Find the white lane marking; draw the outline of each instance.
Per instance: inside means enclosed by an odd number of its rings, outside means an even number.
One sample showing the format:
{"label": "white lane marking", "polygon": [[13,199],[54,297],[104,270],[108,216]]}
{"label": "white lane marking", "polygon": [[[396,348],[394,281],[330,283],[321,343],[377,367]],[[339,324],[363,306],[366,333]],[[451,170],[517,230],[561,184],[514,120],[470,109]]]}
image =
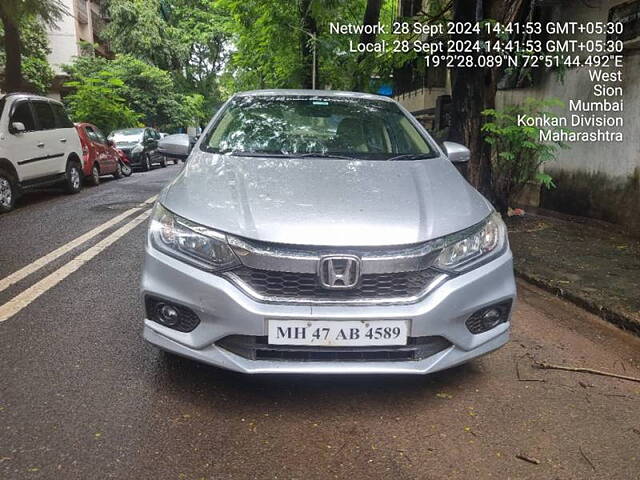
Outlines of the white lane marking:
{"label": "white lane marking", "polygon": [[[55,286],[86,263],[95,257],[149,217],[152,212],[149,210],[144,212],[127,223],[93,246],[71,260],[66,264],[21,293],[0,307],[0,323],[5,321],[20,311],[44,293]],[[77,293],[81,296],[81,291]]]}
{"label": "white lane marking", "polygon": [[[127,217],[141,210],[146,206],[139,206],[128,210],[82,235],[64,245],[4,278],[0,280],[0,293],[4,290],[57,259],[72,250],[93,238],[102,232],[118,223]],[[157,197],[157,194],[144,201],[141,205],[153,203]]]}

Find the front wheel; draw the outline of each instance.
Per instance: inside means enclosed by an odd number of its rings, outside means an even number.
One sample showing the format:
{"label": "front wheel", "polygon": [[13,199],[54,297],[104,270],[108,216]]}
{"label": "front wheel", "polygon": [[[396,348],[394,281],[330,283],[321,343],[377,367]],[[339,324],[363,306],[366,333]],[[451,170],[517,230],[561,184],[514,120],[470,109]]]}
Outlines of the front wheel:
{"label": "front wheel", "polygon": [[131,176],[132,172],[132,169],[129,164],[128,164],[124,162],[119,162],[120,164],[121,171],[124,176],[127,177]]}
{"label": "front wheel", "polygon": [[150,171],[151,169],[151,162],[150,158],[148,154],[145,154],[143,158],[143,170],[146,171]]}
{"label": "front wheel", "polygon": [[161,158],[160,165],[162,168],[166,168],[167,166],[166,156],[163,155]]}
{"label": "front wheel", "polygon": [[123,177],[122,167],[119,161],[118,161],[116,166],[116,170],[113,175],[115,179],[119,179]]}
{"label": "front wheel", "polygon": [[12,210],[17,196],[16,184],[12,176],[7,173],[7,172],[0,170],[0,213],[8,212]]}
{"label": "front wheel", "polygon": [[77,162],[68,162],[65,179],[65,188],[68,193],[73,194],[77,193],[81,190],[82,182],[82,170]]}

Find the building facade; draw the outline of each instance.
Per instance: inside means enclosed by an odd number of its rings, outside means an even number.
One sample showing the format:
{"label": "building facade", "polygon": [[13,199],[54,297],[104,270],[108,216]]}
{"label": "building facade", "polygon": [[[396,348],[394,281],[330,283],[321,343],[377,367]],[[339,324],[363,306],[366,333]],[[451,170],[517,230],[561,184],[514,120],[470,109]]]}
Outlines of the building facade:
{"label": "building facade", "polygon": [[[88,51],[92,51],[96,54],[107,57],[111,56],[107,42],[102,38],[101,34],[108,19],[104,0],[62,0],[63,4],[71,14],[64,17],[54,28],[50,28],[47,33],[51,52],[48,56],[48,60],[56,75],[50,96],[59,98],[66,78],[62,66],[73,62],[73,57],[82,55]],[[94,45],[92,50],[87,50],[82,47],[83,43]]]}

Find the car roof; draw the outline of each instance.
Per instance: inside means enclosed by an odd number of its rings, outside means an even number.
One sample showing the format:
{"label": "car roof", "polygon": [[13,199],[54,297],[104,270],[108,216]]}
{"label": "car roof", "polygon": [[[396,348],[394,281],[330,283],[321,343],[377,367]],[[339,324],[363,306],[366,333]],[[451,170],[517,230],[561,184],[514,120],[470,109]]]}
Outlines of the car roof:
{"label": "car roof", "polygon": [[57,100],[52,98],[39,95],[33,93],[23,92],[11,92],[0,96],[0,98],[11,98],[16,97],[24,99],[33,100],[43,100],[58,104],[63,104]]}
{"label": "car roof", "polygon": [[334,90],[319,90],[297,89],[267,89],[263,90],[255,90],[236,93],[234,97],[261,96],[297,96],[320,97],[353,98],[372,100],[380,100],[395,103],[394,99],[384,96],[359,92],[342,91]]}

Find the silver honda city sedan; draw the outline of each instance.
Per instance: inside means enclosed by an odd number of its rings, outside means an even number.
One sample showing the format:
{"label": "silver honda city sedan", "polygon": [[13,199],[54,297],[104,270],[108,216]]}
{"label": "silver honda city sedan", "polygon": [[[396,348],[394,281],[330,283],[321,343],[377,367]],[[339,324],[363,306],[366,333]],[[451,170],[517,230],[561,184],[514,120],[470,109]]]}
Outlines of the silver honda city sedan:
{"label": "silver honda city sedan", "polygon": [[512,263],[505,225],[490,203],[466,182],[452,163],[468,161],[469,151],[460,145],[445,142],[444,152],[408,112],[391,99],[367,94],[327,91],[271,90],[236,94],[216,114],[193,149],[182,172],[160,194],[150,222],[141,290],[146,312],[143,338],[164,350],[219,367],[246,373],[376,373],[425,374],[454,366],[497,349],[508,341],[510,318],[516,294]]}

